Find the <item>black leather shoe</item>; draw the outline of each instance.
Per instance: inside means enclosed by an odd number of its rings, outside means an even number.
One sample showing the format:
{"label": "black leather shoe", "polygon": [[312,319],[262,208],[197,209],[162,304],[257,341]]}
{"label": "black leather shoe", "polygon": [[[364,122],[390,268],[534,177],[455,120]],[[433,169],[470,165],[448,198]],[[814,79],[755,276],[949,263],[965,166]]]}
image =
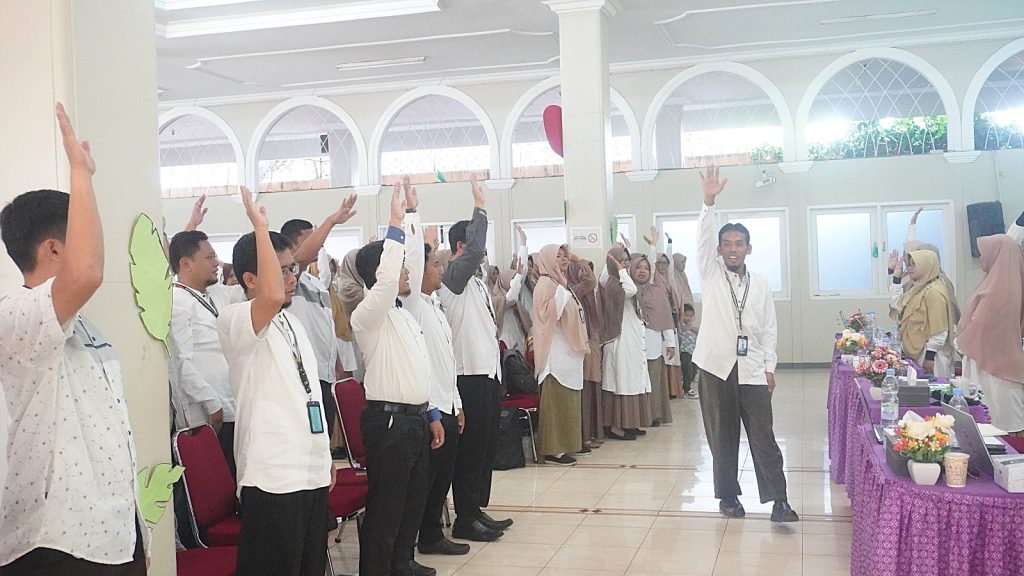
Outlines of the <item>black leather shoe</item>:
{"label": "black leather shoe", "polygon": [[625,429],[625,431],[634,435],[635,436],[644,436],[648,433],[644,430],[640,428],[632,428],[630,429]]}
{"label": "black leather shoe", "polygon": [[621,435],[617,434],[610,430],[605,431],[605,437],[612,440],[629,441],[636,440],[636,436],[628,433]]}
{"label": "black leather shoe", "polygon": [[512,519],[496,520],[488,515],[486,512],[481,511],[481,515],[477,520],[486,527],[496,532],[501,532],[511,527],[514,523]]}
{"label": "black leather shoe", "polygon": [[796,512],[792,509],[787,500],[779,500],[775,502],[771,516],[771,522],[776,523],[782,523],[795,522],[799,521],[799,517]]}
{"label": "black leather shoe", "polygon": [[471,549],[468,544],[464,544],[456,543],[442,536],[442,538],[435,543],[427,544],[420,542],[417,547],[420,554],[435,555],[464,555],[469,553]]}
{"label": "black leather shoe", "polygon": [[410,560],[406,565],[394,568],[391,573],[395,576],[436,576],[437,572],[434,568],[427,567],[420,564],[414,560]]}
{"label": "black leather shoe", "polygon": [[721,499],[719,507],[722,514],[730,518],[741,518],[745,516],[745,510],[737,497],[732,497]]}
{"label": "black leather shoe", "polygon": [[457,519],[452,528],[452,535],[454,538],[479,542],[491,542],[496,540],[502,536],[503,532],[492,530],[478,520],[460,523]]}

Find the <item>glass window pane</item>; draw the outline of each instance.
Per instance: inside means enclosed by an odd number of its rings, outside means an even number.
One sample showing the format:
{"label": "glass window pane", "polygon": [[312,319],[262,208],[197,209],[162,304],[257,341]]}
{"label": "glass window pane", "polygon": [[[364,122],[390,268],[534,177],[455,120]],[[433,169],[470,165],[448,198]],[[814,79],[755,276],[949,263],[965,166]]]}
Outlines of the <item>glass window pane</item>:
{"label": "glass window pane", "polygon": [[815,219],[816,229],[818,284],[818,291],[869,291],[873,288],[872,265],[871,215],[867,213],[847,213],[845,214],[818,214]]}
{"label": "glass window pane", "polygon": [[[924,210],[918,218],[917,225],[916,239],[921,242],[933,244],[939,248],[940,254],[945,254],[943,242],[943,211],[939,209]],[[915,210],[886,212],[888,248],[902,250],[906,239],[909,222]]]}
{"label": "glass window pane", "polygon": [[209,241],[219,260],[223,263],[232,263],[232,255],[234,246],[240,236],[224,235],[214,235],[209,237]]}
{"label": "glass window pane", "polygon": [[[696,252],[698,228],[696,219],[680,219],[676,220],[665,220],[661,222],[661,233],[671,236],[673,243],[673,251],[687,256],[686,273],[693,293],[698,294],[702,292],[699,271],[696,259]],[[639,246],[634,241],[633,246]]]}
{"label": "glass window pane", "polygon": [[311,105],[303,105],[290,110],[277,120],[262,142],[258,154],[259,186],[260,192],[322,189],[352,186],[357,161],[356,146],[351,133],[342,120],[326,109]]}
{"label": "glass window pane", "polygon": [[238,183],[238,159],[227,135],[211,121],[192,115],[185,115],[167,124],[159,133],[160,149],[161,181],[163,197],[168,198],[208,195],[228,195],[234,192]]}
{"label": "glass window pane", "polygon": [[[527,247],[530,254],[537,253],[544,246],[550,244],[556,244],[561,245],[566,243],[567,233],[567,229],[563,221],[558,221],[536,222],[520,222],[519,224],[523,229],[527,236]],[[518,239],[516,241],[516,249],[520,245]]]}
{"label": "glass window pane", "polygon": [[[624,236],[635,246],[635,242],[633,226],[633,218],[629,216],[617,216],[617,231],[620,236]],[[621,242],[620,237],[611,239],[612,243]]]}
{"label": "glass window pane", "polygon": [[339,232],[332,232],[324,242],[324,247],[330,257],[336,259],[340,262],[351,250],[361,247],[363,244],[359,231],[341,231]]}
{"label": "glass window pane", "polygon": [[783,292],[783,283],[781,217],[730,218],[729,222],[744,225],[750,233],[750,243],[753,249],[745,261],[751,271],[764,276],[769,279],[773,292]]}

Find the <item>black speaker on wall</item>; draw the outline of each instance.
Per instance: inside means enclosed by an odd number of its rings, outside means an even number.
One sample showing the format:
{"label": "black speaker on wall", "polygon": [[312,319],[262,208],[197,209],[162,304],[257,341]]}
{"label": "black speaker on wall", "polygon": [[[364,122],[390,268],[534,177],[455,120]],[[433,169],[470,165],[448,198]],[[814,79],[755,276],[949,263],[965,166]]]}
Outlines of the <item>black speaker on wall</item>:
{"label": "black speaker on wall", "polygon": [[976,258],[981,257],[976,240],[981,237],[1005,233],[1006,229],[1003,218],[1002,202],[996,201],[971,204],[967,206],[968,227],[970,236],[972,256]]}

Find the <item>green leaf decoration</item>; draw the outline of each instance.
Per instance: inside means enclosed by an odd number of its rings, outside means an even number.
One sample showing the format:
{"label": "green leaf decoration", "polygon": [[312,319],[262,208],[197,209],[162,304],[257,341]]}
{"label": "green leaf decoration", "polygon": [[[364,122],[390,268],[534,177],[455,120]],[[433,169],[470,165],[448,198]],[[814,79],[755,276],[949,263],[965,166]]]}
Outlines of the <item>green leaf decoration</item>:
{"label": "green leaf decoration", "polygon": [[447,183],[447,180],[443,172],[439,171],[435,171],[438,182],[443,183]]}
{"label": "green leaf decoration", "polygon": [[166,463],[161,463],[154,467],[150,475],[148,466],[138,472],[137,477],[141,514],[147,523],[155,525],[160,521],[166,510],[165,504],[170,501],[173,489],[172,485],[180,479],[186,468]]}
{"label": "green leaf decoration", "polygon": [[611,244],[613,245],[619,241],[618,234],[618,220],[616,217],[612,217],[610,224],[611,232]]}
{"label": "green leaf decoration", "polygon": [[133,227],[129,248],[131,257],[130,274],[141,319],[148,333],[166,346],[172,309],[172,286],[168,263],[158,232],[151,219],[146,214],[140,214]]}

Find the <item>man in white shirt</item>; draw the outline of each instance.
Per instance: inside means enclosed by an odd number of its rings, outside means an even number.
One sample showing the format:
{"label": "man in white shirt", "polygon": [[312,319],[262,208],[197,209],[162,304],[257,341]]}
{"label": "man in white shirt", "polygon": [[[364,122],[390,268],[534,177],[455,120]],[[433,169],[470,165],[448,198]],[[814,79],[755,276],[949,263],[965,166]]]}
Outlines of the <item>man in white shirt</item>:
{"label": "man in white shirt", "polygon": [[[235,398],[230,385],[227,362],[224,356],[217,331],[217,318],[224,303],[219,303],[208,290],[218,284],[219,260],[205,233],[193,230],[178,233],[170,241],[168,251],[172,271],[177,277],[174,287],[171,326],[168,341],[171,358],[169,364],[172,403],[177,430],[190,429],[203,424],[210,424],[216,431],[230,471],[235,474],[234,449]],[[236,301],[244,301],[244,295],[239,287],[238,292],[241,298]]]}
{"label": "man in white shirt", "polygon": [[[357,271],[368,289],[363,300],[351,315],[353,333],[364,356],[366,369],[364,384],[367,402],[361,416],[369,489],[360,538],[359,574],[363,576],[435,576],[436,570],[418,564],[414,559],[414,542],[423,514],[428,488],[429,450],[440,448],[444,441],[443,432],[436,424],[441,416],[436,408],[427,416],[433,378],[427,347],[421,327],[398,298],[410,296],[409,273],[404,264],[406,235],[401,229],[406,207],[397,184],[392,193],[389,227],[384,240],[368,244],[360,249],[356,259]],[[414,242],[422,242],[418,232],[410,231]],[[419,261],[405,263],[422,267],[421,255]],[[428,426],[428,417],[436,426]]]}
{"label": "man in white shirt", "polygon": [[495,314],[492,305],[491,292],[477,274],[486,255],[486,237],[488,222],[483,192],[474,178],[471,182],[474,205],[472,220],[456,222],[449,230],[449,244],[452,248],[452,258],[445,270],[439,295],[452,329],[459,392],[462,399],[466,423],[460,441],[453,481],[453,496],[457,517],[451,533],[457,538],[476,541],[493,541],[498,533],[512,525],[512,519],[497,521],[481,510],[489,499],[492,471],[491,465],[495,456],[500,408],[500,393],[499,389],[500,363]]}
{"label": "man in white shirt", "polygon": [[352,194],[347,197],[335,212],[329,215],[319,227],[314,227],[309,221],[298,219],[289,220],[282,225],[281,232],[292,244],[292,251],[300,270],[296,290],[296,296],[289,311],[298,318],[306,330],[315,352],[323,397],[327,399],[324,408],[328,426],[328,434],[334,429],[337,408],[332,399],[332,386],[336,380],[340,361],[329,291],[321,279],[308,272],[308,267],[316,261],[326,239],[334,226],[343,224],[356,214],[354,206],[358,195]]}
{"label": "man in white shirt", "polygon": [[328,509],[328,494],[334,483],[334,471],[331,459],[315,354],[303,327],[296,317],[285,311],[294,297],[297,269],[287,238],[269,231],[265,208],[255,208],[250,191],[242,188],[242,200],[255,231],[241,237],[233,248],[233,266],[249,301],[224,307],[218,319],[218,333],[229,368],[230,381],[237,400],[235,450],[241,522],[237,572],[244,575],[289,576],[319,576],[325,572],[327,560],[326,535],[334,523]]}
{"label": "man in white shirt", "polygon": [[57,116],[70,168],[70,194],[51,190],[38,190],[20,195],[0,211],[0,233],[8,254],[23,274],[23,287],[0,298],[0,375],[9,416],[7,450],[8,466],[0,512],[0,572],[6,576],[66,574],[85,575],[139,575],[146,574],[149,531],[140,514],[136,482],[136,455],[124,397],[120,366],[109,342],[79,313],[103,282],[104,261],[103,230],[91,179],[95,168],[88,144],[77,139],[62,105],[57,104]]}
{"label": "man in white shirt", "polygon": [[698,221],[697,257],[704,289],[702,329],[692,359],[699,368],[699,395],[705,429],[712,455],[716,499],[720,499],[720,511],[728,517],[739,518],[746,514],[739,500],[738,459],[741,420],[751,449],[761,502],[774,501],[771,522],[795,522],[799,518],[788,504],[782,454],[774,437],[771,400],[775,387],[777,324],[771,288],[766,278],[748,271],[744,260],[751,252],[749,231],[740,224],[727,224],[719,230],[716,243],[714,205],[728,179],[719,179],[719,169],[712,164],[706,175],[701,173],[704,202]]}

